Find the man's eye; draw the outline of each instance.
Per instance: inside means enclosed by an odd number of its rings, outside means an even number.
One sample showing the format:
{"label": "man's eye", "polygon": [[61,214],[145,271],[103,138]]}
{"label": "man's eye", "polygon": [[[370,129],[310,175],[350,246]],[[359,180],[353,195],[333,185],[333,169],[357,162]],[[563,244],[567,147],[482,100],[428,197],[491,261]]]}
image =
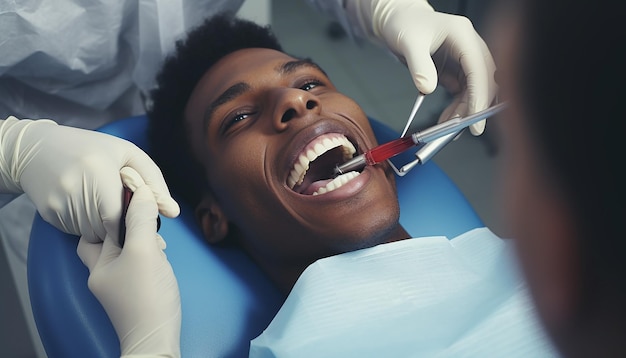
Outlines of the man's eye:
{"label": "man's eye", "polygon": [[319,86],[324,85],[319,81],[315,80],[312,80],[308,81],[303,85],[299,88],[305,91],[309,91]]}
{"label": "man's eye", "polygon": [[231,119],[231,123],[235,123],[245,119],[250,115],[246,113],[242,113],[244,114],[237,114]]}
{"label": "man's eye", "polygon": [[251,113],[236,113],[227,120],[225,124],[225,129],[227,129],[236,124],[246,119],[251,116]]}

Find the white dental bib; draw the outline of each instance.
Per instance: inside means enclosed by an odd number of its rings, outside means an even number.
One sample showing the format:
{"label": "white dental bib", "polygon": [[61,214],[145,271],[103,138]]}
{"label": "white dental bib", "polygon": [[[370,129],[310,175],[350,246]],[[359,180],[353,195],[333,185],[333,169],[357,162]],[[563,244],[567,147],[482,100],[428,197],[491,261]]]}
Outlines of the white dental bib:
{"label": "white dental bib", "polygon": [[298,280],[283,306],[265,331],[251,342],[250,357],[548,357],[557,356],[540,327],[525,285],[518,272],[512,247],[485,228],[470,231],[451,240],[444,237],[426,237],[395,242],[319,260],[307,268]]}

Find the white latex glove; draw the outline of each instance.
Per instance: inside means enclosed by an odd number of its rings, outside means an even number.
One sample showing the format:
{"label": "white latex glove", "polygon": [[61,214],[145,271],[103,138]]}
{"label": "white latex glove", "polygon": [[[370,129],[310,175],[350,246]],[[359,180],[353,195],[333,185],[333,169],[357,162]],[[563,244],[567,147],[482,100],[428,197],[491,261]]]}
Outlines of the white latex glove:
{"label": "white latex glove", "polygon": [[104,308],[112,323],[120,341],[121,354],[125,357],[180,357],[180,343],[181,309],[178,285],[171,266],[168,261],[164,252],[165,242],[157,233],[157,206],[150,188],[143,181],[136,171],[130,168],[123,168],[120,172],[123,181],[134,193],[126,217],[126,237],[124,247],[120,248],[117,240],[110,235],[105,236],[104,243],[91,243],[81,237],[77,250],[80,258],[90,271],[88,286]]}
{"label": "white latex glove", "polygon": [[[417,89],[424,94],[431,94],[438,84],[437,69],[442,84],[455,98],[441,115],[439,121],[445,121],[458,115],[465,116],[487,108],[495,98],[496,86],[494,78],[495,64],[490,52],[482,38],[478,35],[469,19],[465,17],[437,12],[424,0],[346,0],[346,11],[350,22],[358,25],[367,37],[385,45],[403,62],[407,65]],[[485,120],[470,126],[471,134],[478,135],[484,131]]]}
{"label": "white latex glove", "polygon": [[79,236],[90,242],[101,242],[107,233],[117,239],[122,207],[122,184],[119,174],[121,167],[132,167],[141,175],[157,200],[160,213],[172,218],[179,214],[179,207],[170,194],[161,172],[149,156],[135,145],[125,140],[103,133],[65,126],[61,126],[50,120],[19,120],[10,116],[6,121],[0,121],[0,190],[17,193],[25,192],[34,203],[38,211],[45,220],[64,232]]}

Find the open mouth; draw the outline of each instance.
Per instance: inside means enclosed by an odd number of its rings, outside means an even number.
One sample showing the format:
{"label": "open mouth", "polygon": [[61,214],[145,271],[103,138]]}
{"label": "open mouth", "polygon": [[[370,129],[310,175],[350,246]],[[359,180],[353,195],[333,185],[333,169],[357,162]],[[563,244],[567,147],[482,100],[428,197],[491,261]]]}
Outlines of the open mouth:
{"label": "open mouth", "polygon": [[287,180],[287,184],[291,189],[300,194],[307,195],[318,195],[330,192],[337,189],[358,176],[360,173],[355,171],[346,173],[336,177],[333,171],[336,165],[344,163],[353,157],[356,152],[356,148],[344,135],[336,133],[328,133],[320,136],[307,145],[299,155],[297,160],[290,172]]}

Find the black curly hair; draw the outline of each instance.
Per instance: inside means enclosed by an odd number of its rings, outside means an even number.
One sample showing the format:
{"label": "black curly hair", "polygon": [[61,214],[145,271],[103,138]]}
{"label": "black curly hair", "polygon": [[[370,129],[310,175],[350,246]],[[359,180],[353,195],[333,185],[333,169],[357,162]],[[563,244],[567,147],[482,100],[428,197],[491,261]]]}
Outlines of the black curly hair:
{"label": "black curly hair", "polygon": [[248,48],[266,48],[282,51],[280,44],[269,27],[264,27],[249,21],[237,18],[231,13],[222,13],[207,19],[188,34],[186,38],[177,42],[175,52],[167,58],[157,77],[157,87],[151,91],[147,113],[149,120],[148,137],[151,156],[161,169],[166,180],[173,193],[193,208],[198,204],[203,191],[208,190],[204,173],[192,154],[184,123],[184,111],[188,100],[197,83],[208,70],[223,57],[238,50]]}

